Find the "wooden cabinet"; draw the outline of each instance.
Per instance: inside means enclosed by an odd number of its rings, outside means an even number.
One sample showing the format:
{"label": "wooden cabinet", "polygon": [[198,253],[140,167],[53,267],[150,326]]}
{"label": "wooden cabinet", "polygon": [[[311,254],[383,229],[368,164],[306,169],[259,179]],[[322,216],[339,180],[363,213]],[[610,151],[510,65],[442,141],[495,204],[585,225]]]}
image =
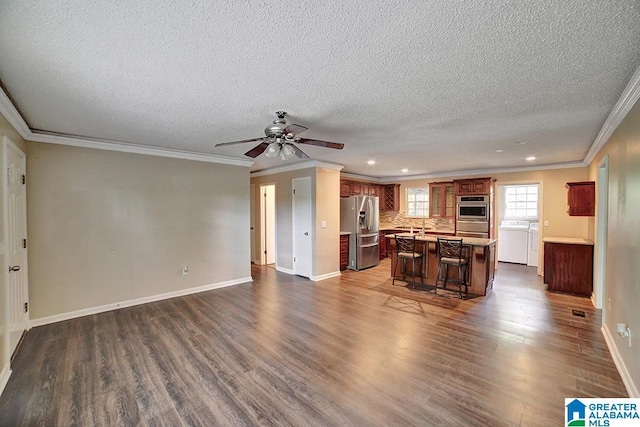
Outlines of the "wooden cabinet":
{"label": "wooden cabinet", "polygon": [[430,217],[455,218],[455,210],[456,200],[454,182],[445,182],[441,183],[429,183],[430,195]]}
{"label": "wooden cabinet", "polygon": [[544,242],[544,281],[548,286],[548,291],[553,291],[585,296],[590,296],[592,292],[593,280],[593,245],[589,244],[579,244],[548,242]]}
{"label": "wooden cabinet", "polygon": [[388,233],[384,231],[380,231],[379,234],[379,259],[382,260],[387,257],[387,240],[384,236]]}
{"label": "wooden cabinet", "polygon": [[349,254],[349,235],[340,235],[340,271],[346,270],[348,266]]}
{"label": "wooden cabinet", "polygon": [[341,180],[340,183],[340,197],[346,197],[356,195],[368,195],[377,196],[379,199],[380,207],[380,211],[399,211],[400,207],[400,184],[390,184],[384,185],[359,181]]}
{"label": "wooden cabinet", "polygon": [[595,182],[590,181],[588,182],[571,182],[566,184],[568,200],[568,214],[571,216],[595,216]]}
{"label": "wooden cabinet", "polygon": [[455,195],[487,195],[491,193],[493,179],[489,178],[479,178],[475,179],[456,180],[454,181],[455,187]]}
{"label": "wooden cabinet", "polygon": [[388,184],[384,186],[384,197],[381,202],[380,211],[400,211],[400,184]]}
{"label": "wooden cabinet", "polygon": [[347,197],[351,195],[351,186],[348,182],[342,181],[341,180],[340,187],[340,197]]}

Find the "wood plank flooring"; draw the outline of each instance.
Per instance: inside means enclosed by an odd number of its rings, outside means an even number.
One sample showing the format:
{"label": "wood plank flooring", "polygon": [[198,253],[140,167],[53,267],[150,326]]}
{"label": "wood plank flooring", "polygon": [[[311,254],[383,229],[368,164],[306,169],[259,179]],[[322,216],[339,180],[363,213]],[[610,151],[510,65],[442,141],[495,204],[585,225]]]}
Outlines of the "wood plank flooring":
{"label": "wood plank flooring", "polygon": [[[454,294],[439,290],[439,298],[451,298],[452,305],[428,303],[424,291],[399,288],[406,295],[384,292],[390,269],[387,259],[380,266],[360,272],[345,271],[341,277],[317,282],[276,272],[273,268],[253,266],[254,282],[34,328],[27,335],[14,360],[13,373],[0,400],[0,425],[5,426],[135,426],[345,425],[350,426],[537,426],[560,425],[564,420],[564,397],[619,397],[627,395],[599,329],[601,320],[588,299],[546,292],[532,268],[500,264],[493,292],[486,297],[460,301]],[[572,316],[572,308],[585,311],[586,318]]]}

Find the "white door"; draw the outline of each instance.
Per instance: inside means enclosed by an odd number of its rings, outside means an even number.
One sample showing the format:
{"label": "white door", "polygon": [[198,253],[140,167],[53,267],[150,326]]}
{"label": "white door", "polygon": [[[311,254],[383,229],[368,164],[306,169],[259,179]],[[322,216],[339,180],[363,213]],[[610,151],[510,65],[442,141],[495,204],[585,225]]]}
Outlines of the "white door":
{"label": "white door", "polygon": [[261,264],[274,264],[276,256],[276,230],[275,194],[275,184],[260,185],[261,197],[261,256]]}
{"label": "white door", "polygon": [[293,180],[293,211],[292,215],[293,219],[293,268],[294,274],[306,277],[311,277],[313,261],[312,254],[313,230],[311,192],[311,177],[297,178]]}
{"label": "white door", "polygon": [[6,222],[5,227],[6,253],[7,265],[5,271],[8,277],[7,281],[9,288],[9,301],[10,353],[12,354],[16,348],[24,331],[28,329],[29,316],[28,311],[28,295],[26,215],[26,155],[16,146],[12,142],[5,138],[3,145],[5,164],[5,191],[4,205]]}

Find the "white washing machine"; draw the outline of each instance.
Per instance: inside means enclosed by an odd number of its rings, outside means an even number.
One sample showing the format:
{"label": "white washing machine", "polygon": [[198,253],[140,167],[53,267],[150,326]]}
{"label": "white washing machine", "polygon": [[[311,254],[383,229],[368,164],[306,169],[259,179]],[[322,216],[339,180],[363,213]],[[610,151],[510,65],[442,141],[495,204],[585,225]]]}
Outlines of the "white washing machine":
{"label": "white washing machine", "polygon": [[527,265],[537,267],[539,259],[539,223],[531,223],[529,228],[528,235],[528,258]]}
{"label": "white washing machine", "polygon": [[498,261],[522,264],[527,264],[528,260],[528,249],[529,221],[515,220],[504,220],[499,227],[498,240]]}

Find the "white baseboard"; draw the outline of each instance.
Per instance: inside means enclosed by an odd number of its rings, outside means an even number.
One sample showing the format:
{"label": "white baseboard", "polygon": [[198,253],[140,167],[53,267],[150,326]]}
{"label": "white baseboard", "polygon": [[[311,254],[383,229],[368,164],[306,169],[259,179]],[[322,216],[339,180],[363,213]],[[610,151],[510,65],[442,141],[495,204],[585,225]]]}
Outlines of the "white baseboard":
{"label": "white baseboard", "polygon": [[601,329],[602,332],[617,369],[622,379],[630,398],[640,398],[640,394],[623,361],[617,348],[614,337],[610,332],[605,322]]}
{"label": "white baseboard", "polygon": [[183,296],[248,282],[252,281],[252,277],[244,277],[223,282],[192,288],[145,297],[89,308],[30,320],[30,327],[34,327],[58,322],[71,319],[132,306]]}
{"label": "white baseboard", "polygon": [[10,364],[8,362],[3,368],[1,372],[0,373],[0,395],[1,395],[5,388],[10,376],[12,372],[10,368]]}
{"label": "white baseboard", "polygon": [[285,268],[280,266],[276,265],[276,267],[275,267],[277,271],[285,273],[290,275],[294,275],[294,273],[292,269]]}
{"label": "white baseboard", "polygon": [[327,279],[334,277],[338,277],[341,276],[341,272],[340,271],[337,271],[333,272],[317,276],[312,276],[311,275],[310,280],[315,281],[319,281]]}

